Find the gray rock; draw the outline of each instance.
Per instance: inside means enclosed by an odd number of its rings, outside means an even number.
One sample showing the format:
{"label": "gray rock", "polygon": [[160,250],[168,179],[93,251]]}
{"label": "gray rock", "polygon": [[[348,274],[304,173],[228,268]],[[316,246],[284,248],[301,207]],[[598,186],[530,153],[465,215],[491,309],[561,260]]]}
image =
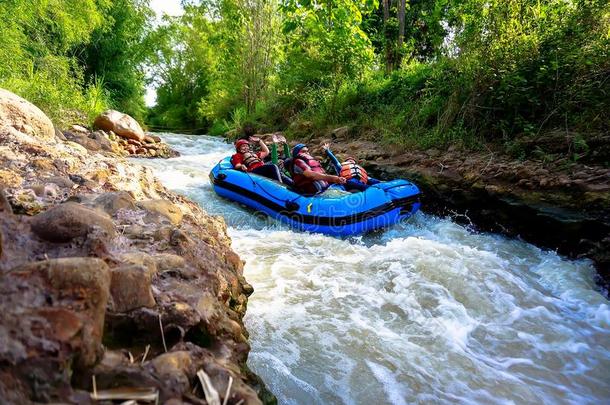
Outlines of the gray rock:
{"label": "gray rock", "polygon": [[69,189],[73,188],[75,184],[69,177],[65,176],[54,176],[43,179],[43,181],[56,184],[60,187]]}
{"label": "gray rock", "polygon": [[100,145],[101,149],[107,151],[111,152],[113,151],[112,144],[108,137],[107,136],[104,131],[99,130],[94,132],[89,136],[89,138],[94,140]]}
{"label": "gray rock", "polygon": [[77,143],[89,150],[94,151],[98,151],[102,149],[102,146],[94,139],[89,138],[86,134],[67,131],[65,131],[64,134],[67,140]]}
{"label": "gray rock", "polygon": [[112,239],[116,235],[114,225],[110,217],[95,210],[74,202],[66,202],[37,215],[32,219],[31,226],[34,233],[43,239],[52,242],[67,242],[77,237],[86,236],[95,229],[99,229]]}
{"label": "gray rock", "polygon": [[139,207],[150,212],[158,214],[170,220],[172,224],[177,225],[182,221],[183,214],[178,206],[169,202],[165,200],[149,200],[145,201],[142,201],[137,204]]}
{"label": "gray rock", "polygon": [[111,192],[102,194],[94,200],[94,206],[103,210],[110,215],[114,215],[119,209],[135,210],[136,206],[134,198],[127,192],[123,191],[117,192]]}
{"label": "gray rock", "polygon": [[340,127],[333,130],[331,134],[332,139],[335,140],[347,139],[348,137],[349,131],[349,127],[345,126],[344,127]]}

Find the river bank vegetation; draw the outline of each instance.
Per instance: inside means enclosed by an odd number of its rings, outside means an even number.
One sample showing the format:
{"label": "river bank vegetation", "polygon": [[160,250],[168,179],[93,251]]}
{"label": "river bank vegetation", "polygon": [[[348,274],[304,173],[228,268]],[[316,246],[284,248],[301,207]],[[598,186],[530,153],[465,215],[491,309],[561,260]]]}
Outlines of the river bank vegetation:
{"label": "river bank vegetation", "polygon": [[143,67],[152,46],[147,40],[147,35],[150,31],[153,14],[144,0],[11,0],[0,2],[0,60],[0,87],[11,90],[39,106],[58,124],[85,123],[110,106],[124,111],[138,118],[143,118],[146,111],[144,102],[145,78]]}
{"label": "river bank vegetation", "polygon": [[[2,2],[0,12],[3,21],[0,54],[5,61],[0,68],[0,84],[39,104],[52,116],[66,118],[64,111],[81,111],[90,116],[110,105],[143,119],[153,128],[192,129],[219,135],[253,120],[263,130],[282,130],[299,137],[325,133],[338,126],[348,126],[354,136],[394,144],[428,147],[462,146],[475,147],[491,142],[518,157],[557,150],[577,161],[608,133],[610,55],[610,5],[602,0],[300,0],[212,0],[183,2],[185,13],[179,17],[166,17],[161,25],[152,25],[152,14],[145,0],[36,1]],[[143,96],[146,79],[157,86],[157,104],[146,113]]]}

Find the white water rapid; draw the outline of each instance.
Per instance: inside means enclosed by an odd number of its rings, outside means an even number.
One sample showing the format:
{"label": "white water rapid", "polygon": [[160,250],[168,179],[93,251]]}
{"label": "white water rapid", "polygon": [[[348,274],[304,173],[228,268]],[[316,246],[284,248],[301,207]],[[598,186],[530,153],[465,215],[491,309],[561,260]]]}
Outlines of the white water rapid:
{"label": "white water rapid", "polygon": [[248,365],[261,377],[282,404],[610,404],[610,305],[594,284],[595,271],[589,261],[571,261],[518,240],[472,231],[449,220],[418,213],[410,222],[376,234],[347,240],[293,231],[215,195],[208,179],[209,170],[223,157],[231,153],[233,147],[214,137],[165,134],[162,138],[183,154],[179,159],[137,161],[152,168],[164,185],[197,201],[207,212],[225,217],[235,250],[246,262],[245,277],[256,289],[250,298],[245,321],[252,346]]}

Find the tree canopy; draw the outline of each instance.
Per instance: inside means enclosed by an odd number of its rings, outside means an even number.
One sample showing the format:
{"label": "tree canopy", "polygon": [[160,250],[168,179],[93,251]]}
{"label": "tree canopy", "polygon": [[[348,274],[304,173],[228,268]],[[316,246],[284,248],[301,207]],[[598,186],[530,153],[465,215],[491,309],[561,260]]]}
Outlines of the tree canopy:
{"label": "tree canopy", "polygon": [[[147,0],[9,0],[1,3],[0,84],[31,99],[57,118],[89,116],[110,105],[162,129],[194,128],[220,134],[249,120],[268,130],[283,129],[298,132],[293,122],[308,121],[307,131],[324,131],[335,125],[349,125],[377,140],[419,145],[473,144],[488,140],[509,144],[517,137],[534,137],[559,128],[583,134],[608,133],[610,57],[610,5],[604,0],[184,0],[184,15],[166,18],[155,26]],[[157,89],[157,105],[147,111],[143,102],[144,85],[151,81]]]}

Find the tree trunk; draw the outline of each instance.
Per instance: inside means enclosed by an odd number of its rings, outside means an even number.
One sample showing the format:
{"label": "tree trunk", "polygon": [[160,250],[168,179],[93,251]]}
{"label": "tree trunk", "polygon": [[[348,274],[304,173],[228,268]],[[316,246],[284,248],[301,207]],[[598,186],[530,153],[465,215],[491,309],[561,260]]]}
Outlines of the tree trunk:
{"label": "tree trunk", "polygon": [[389,0],[383,0],[382,4],[383,10],[383,21],[384,25],[386,24],[388,19],[389,19]]}
{"label": "tree trunk", "polygon": [[385,66],[386,74],[389,74],[392,70],[392,56],[390,44],[391,38],[388,38],[388,35],[386,33],[387,26],[387,22],[389,18],[389,0],[382,0],[383,14],[384,41],[385,57]]}
{"label": "tree trunk", "polygon": [[404,42],[405,22],[405,16],[406,0],[400,0],[398,12],[399,27],[398,42],[398,46],[401,47]]}
{"label": "tree trunk", "polygon": [[405,16],[406,0],[400,0],[398,12],[399,28],[398,38],[397,55],[397,67],[399,67],[401,62],[402,56],[402,47],[404,42],[405,22]]}

